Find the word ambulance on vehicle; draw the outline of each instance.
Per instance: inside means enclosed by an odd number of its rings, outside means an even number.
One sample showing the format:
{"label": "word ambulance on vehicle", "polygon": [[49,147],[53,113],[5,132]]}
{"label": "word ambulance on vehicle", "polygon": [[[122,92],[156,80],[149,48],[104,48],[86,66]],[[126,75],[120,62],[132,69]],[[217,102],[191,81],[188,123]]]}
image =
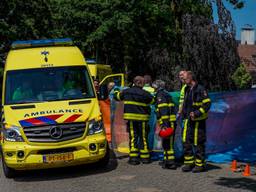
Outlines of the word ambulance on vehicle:
{"label": "word ambulance on vehicle", "polygon": [[85,60],[81,52],[73,43],[71,39],[52,39],[48,40],[16,41],[12,44],[12,48],[8,54],[4,69],[2,99],[1,128],[1,147],[3,170],[6,177],[15,177],[17,170],[40,169],[70,166],[91,163],[96,163],[101,166],[107,165],[109,160],[109,150],[104,130],[98,99],[93,86],[92,77]]}

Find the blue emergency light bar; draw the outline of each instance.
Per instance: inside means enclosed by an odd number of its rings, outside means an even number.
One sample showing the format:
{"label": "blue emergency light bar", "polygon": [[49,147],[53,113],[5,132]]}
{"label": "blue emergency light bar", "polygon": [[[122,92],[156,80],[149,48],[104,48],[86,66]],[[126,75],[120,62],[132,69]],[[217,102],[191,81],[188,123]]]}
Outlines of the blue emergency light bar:
{"label": "blue emergency light bar", "polygon": [[64,38],[60,39],[49,39],[35,40],[19,41],[15,41],[11,44],[11,48],[14,49],[30,48],[37,47],[54,46],[69,46],[73,45],[73,43],[72,39],[68,38]]}
{"label": "blue emergency light bar", "polygon": [[87,64],[96,64],[96,60],[95,59],[87,58],[86,60]]}

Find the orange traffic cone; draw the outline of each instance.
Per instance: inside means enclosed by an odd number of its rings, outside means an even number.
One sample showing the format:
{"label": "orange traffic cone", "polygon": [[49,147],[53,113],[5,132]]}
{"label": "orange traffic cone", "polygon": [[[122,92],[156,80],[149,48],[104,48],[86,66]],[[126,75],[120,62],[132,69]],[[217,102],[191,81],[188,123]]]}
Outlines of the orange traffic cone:
{"label": "orange traffic cone", "polygon": [[246,164],[245,169],[243,173],[243,176],[251,176],[250,169],[250,165],[248,164]]}
{"label": "orange traffic cone", "polygon": [[237,161],[235,160],[233,160],[231,166],[231,171],[233,171],[233,172],[237,170]]}

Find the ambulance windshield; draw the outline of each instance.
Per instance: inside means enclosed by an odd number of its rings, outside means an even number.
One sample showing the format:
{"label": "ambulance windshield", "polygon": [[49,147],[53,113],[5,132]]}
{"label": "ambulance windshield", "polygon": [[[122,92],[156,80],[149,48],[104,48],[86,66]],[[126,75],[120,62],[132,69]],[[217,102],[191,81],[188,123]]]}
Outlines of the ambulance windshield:
{"label": "ambulance windshield", "polygon": [[57,67],[34,69],[16,70],[7,72],[6,80],[5,99],[5,104],[15,104],[30,103],[43,102],[65,100],[69,100],[91,98],[95,97],[92,85],[89,74],[85,66],[74,66],[70,67]]}

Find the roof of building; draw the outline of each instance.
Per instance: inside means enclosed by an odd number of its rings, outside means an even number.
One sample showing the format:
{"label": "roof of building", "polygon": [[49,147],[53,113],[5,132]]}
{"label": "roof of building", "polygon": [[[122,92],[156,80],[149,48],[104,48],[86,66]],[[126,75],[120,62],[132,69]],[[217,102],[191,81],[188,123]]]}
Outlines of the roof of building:
{"label": "roof of building", "polygon": [[248,24],[247,24],[243,26],[242,29],[243,30],[254,30],[254,27],[252,25]]}
{"label": "roof of building", "polygon": [[255,79],[256,77],[256,45],[241,45],[241,43],[238,47],[238,52],[242,63],[244,63],[248,71],[252,74]]}

